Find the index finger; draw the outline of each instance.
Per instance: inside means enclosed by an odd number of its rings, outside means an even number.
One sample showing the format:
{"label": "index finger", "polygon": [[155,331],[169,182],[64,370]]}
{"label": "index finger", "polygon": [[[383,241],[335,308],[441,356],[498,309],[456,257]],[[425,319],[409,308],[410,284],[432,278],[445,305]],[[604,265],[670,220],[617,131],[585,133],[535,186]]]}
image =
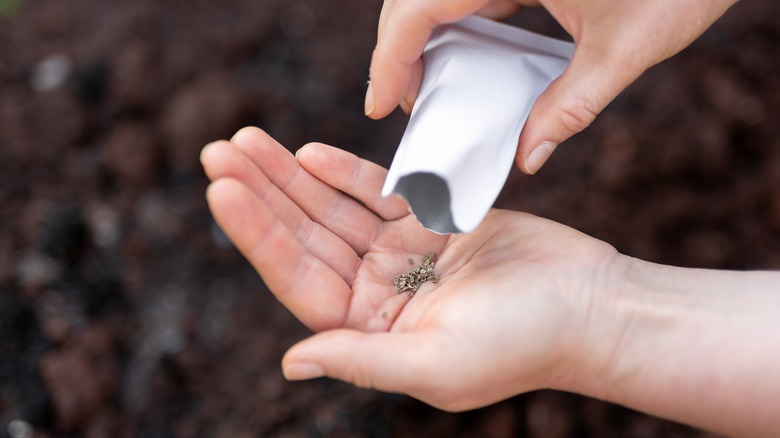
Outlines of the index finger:
{"label": "index finger", "polygon": [[475,0],[455,2],[448,0],[388,0],[383,7],[377,38],[377,44],[372,56],[370,72],[370,80],[371,86],[369,90],[373,103],[366,105],[366,114],[373,118],[380,118],[386,116],[400,103],[411,83],[413,71],[413,66],[422,54],[425,46],[436,26],[440,24],[457,21],[477,11],[487,4],[489,0]]}

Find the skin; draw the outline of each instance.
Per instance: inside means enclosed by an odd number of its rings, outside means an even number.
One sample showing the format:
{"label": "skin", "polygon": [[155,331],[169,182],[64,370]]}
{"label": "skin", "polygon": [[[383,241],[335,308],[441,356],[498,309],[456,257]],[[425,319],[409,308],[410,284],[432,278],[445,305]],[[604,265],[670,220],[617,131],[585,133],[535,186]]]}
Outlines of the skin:
{"label": "skin", "polygon": [[419,89],[423,70],[420,55],[433,30],[438,24],[453,22],[475,13],[491,18],[503,18],[526,6],[544,6],[572,37],[578,47],[568,68],[535,102],[518,142],[517,165],[524,172],[531,174],[537,172],[559,144],[589,126],[600,112],[624,89],[647,69],[677,53],[691,43],[731,6],[736,0],[540,0],[458,0],[385,0],[379,21],[377,43],[371,60],[369,88],[367,92],[365,113],[373,119],[383,118],[399,105],[408,113],[413,106]]}
{"label": "skin", "polygon": [[[474,233],[444,236],[423,230],[398,197],[382,198],[379,194],[386,170],[344,151],[317,143],[306,145],[294,156],[258,128],[244,128],[230,140],[209,144],[200,158],[211,182],[206,196],[217,222],[260,274],[279,301],[317,334],[290,348],[281,363],[287,379],[298,380],[327,376],[370,388],[407,394],[450,412],[476,408],[526,391],[549,388],[581,393],[724,434],[740,436],[772,436],[780,426],[780,329],[780,274],[772,272],[736,272],[697,270],[657,265],[622,255],[609,245],[563,225],[523,213],[493,210]],[[440,281],[424,283],[413,297],[395,292],[392,276],[409,270],[408,260],[432,252],[438,254],[435,269]]]}

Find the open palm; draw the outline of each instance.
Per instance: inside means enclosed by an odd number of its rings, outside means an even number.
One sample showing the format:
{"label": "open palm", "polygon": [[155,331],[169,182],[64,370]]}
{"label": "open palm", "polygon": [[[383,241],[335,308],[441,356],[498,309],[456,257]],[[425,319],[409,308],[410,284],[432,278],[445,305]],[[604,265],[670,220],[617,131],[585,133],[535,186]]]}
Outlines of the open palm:
{"label": "open palm", "polygon": [[[439,406],[454,409],[474,407],[527,390],[551,385],[566,368],[567,355],[574,351],[585,322],[574,308],[587,308],[592,288],[609,274],[616,252],[612,247],[559,224],[521,213],[493,210],[475,233],[447,236],[426,231],[408,211],[405,201],[395,197],[383,198],[379,194],[386,170],[344,151],[320,144],[308,144],[294,156],[258,128],[245,128],[229,141],[217,142],[204,149],[201,160],[212,183],[207,198],[217,221],[262,277],[275,296],[306,325],[321,333],[293,348],[284,361],[304,363],[313,378],[313,370],[363,386],[405,392]],[[439,255],[434,270],[441,280],[422,284],[415,295],[396,292],[393,276],[409,271],[429,252]],[[517,363],[525,364],[518,376]],[[469,384],[455,384],[467,377]],[[495,391],[479,390],[495,386]],[[494,362],[488,368],[483,360]]]}

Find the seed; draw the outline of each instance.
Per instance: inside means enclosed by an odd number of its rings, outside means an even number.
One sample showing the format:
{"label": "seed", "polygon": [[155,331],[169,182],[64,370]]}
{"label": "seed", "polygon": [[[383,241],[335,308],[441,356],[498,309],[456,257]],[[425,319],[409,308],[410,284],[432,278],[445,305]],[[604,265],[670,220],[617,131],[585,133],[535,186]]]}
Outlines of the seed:
{"label": "seed", "polygon": [[[412,297],[421,284],[429,280],[434,283],[438,281],[439,277],[433,273],[433,270],[436,258],[436,254],[430,253],[423,257],[422,263],[410,272],[405,274],[399,274],[394,277],[393,282],[398,293],[408,291],[408,296]],[[407,258],[411,265],[413,265],[413,259]]]}

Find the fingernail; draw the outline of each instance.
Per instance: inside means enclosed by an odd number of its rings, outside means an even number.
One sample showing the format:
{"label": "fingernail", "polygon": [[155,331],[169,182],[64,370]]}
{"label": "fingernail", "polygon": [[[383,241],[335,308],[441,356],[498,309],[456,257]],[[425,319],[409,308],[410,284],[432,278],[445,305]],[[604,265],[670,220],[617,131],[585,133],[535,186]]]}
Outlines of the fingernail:
{"label": "fingernail", "polygon": [[374,111],[374,101],[373,88],[371,83],[369,80],[366,95],[364,107],[365,114],[368,116]]}
{"label": "fingernail", "polygon": [[319,365],[311,363],[293,363],[291,364],[286,364],[283,368],[283,374],[287,380],[307,380],[322,377],[325,375],[324,370]]}
{"label": "fingernail", "polygon": [[405,100],[407,99],[402,99],[400,103],[400,106],[402,110],[405,114],[410,115],[412,108],[412,106]]}
{"label": "fingernail", "polygon": [[530,152],[525,161],[525,165],[526,171],[530,174],[534,174],[541,168],[551,155],[557,146],[557,144],[552,142],[547,141],[540,144]]}

